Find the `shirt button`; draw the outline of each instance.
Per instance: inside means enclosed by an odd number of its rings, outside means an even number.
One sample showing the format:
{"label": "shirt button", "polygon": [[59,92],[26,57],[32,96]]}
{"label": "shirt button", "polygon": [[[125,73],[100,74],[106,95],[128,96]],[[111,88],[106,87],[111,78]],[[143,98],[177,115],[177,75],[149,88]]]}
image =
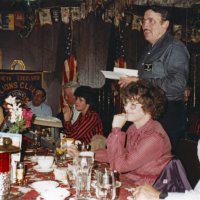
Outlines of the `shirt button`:
{"label": "shirt button", "polygon": [[149,52],[146,54],[150,55],[152,53]]}
{"label": "shirt button", "polygon": [[144,63],[141,64],[144,65]]}

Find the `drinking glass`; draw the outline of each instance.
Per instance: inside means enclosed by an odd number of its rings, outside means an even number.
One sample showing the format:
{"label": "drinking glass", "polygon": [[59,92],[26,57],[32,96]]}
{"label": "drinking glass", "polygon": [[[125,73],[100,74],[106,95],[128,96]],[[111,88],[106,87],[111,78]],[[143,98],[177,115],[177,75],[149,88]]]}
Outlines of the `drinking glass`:
{"label": "drinking glass", "polygon": [[34,156],[37,156],[37,150],[41,145],[41,139],[40,134],[39,136],[36,132],[33,136],[33,142],[32,146],[34,150]]}
{"label": "drinking glass", "polygon": [[76,199],[87,199],[92,196],[91,195],[90,191],[91,179],[92,168],[93,166],[94,160],[93,156],[79,156],[76,161],[76,173],[75,177],[76,193]]}
{"label": "drinking glass", "polygon": [[116,185],[114,173],[113,171],[108,171],[110,170],[105,169],[105,172],[99,171],[97,169],[96,174],[96,180],[97,178],[96,187],[96,197],[101,200],[114,200],[116,197]]}

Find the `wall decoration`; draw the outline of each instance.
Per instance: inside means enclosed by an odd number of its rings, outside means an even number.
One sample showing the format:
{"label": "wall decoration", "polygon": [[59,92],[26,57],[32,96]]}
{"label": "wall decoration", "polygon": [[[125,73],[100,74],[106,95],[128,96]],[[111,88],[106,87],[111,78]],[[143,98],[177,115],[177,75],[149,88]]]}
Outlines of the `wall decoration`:
{"label": "wall decoration", "polygon": [[70,13],[70,8],[68,7],[61,7],[61,16],[62,22],[63,22],[67,24],[69,23]]}
{"label": "wall decoration", "polygon": [[46,24],[47,24],[51,25],[52,23],[51,15],[50,10],[48,7],[47,9],[43,9],[39,10],[39,15],[40,25],[42,26]]}

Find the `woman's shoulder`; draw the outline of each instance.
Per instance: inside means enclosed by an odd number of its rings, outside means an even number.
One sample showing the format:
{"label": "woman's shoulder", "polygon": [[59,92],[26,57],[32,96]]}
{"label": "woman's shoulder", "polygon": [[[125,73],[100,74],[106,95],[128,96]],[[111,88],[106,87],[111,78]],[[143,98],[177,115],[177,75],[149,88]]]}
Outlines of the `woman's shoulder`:
{"label": "woman's shoulder", "polygon": [[160,122],[152,119],[148,121],[144,126],[142,131],[146,134],[149,135],[151,134],[152,136],[152,134],[157,135],[157,134],[161,135],[166,134],[166,133]]}

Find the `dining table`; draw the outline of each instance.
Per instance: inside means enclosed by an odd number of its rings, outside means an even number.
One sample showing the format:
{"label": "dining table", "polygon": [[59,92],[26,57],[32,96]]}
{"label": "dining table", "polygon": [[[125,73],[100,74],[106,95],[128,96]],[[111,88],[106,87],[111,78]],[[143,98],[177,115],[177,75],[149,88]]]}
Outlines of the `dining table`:
{"label": "dining table", "polygon": [[[32,187],[31,186],[32,183],[39,181],[54,181],[58,183],[59,187],[64,188],[70,192],[70,196],[66,197],[65,200],[67,199],[71,200],[75,200],[75,195],[76,191],[74,186],[66,180],[64,180],[60,181],[55,179],[55,176],[53,170],[48,172],[41,172],[36,169],[36,167],[38,163],[32,159],[30,159],[34,157],[32,156],[43,155],[53,155],[54,157],[54,153],[51,149],[44,147],[40,147],[38,148],[37,149],[37,155],[35,155],[36,151],[32,148],[27,148],[24,155],[23,160],[25,164],[25,173],[24,180],[22,184],[12,183],[11,185],[10,192],[8,200],[16,199],[23,200],[43,200],[43,199],[39,193]],[[119,180],[121,184],[121,185],[117,190],[117,198],[118,200],[122,200],[131,199],[131,192],[135,186],[134,181],[133,181],[121,175]],[[102,163],[94,161],[94,169],[100,167],[109,167],[107,163]],[[68,167],[67,166],[72,163],[72,159],[68,158],[64,161],[64,166]],[[97,199],[95,196],[95,191],[93,187],[91,187],[91,193],[92,195],[91,200]],[[54,163],[54,168],[58,167]]]}

